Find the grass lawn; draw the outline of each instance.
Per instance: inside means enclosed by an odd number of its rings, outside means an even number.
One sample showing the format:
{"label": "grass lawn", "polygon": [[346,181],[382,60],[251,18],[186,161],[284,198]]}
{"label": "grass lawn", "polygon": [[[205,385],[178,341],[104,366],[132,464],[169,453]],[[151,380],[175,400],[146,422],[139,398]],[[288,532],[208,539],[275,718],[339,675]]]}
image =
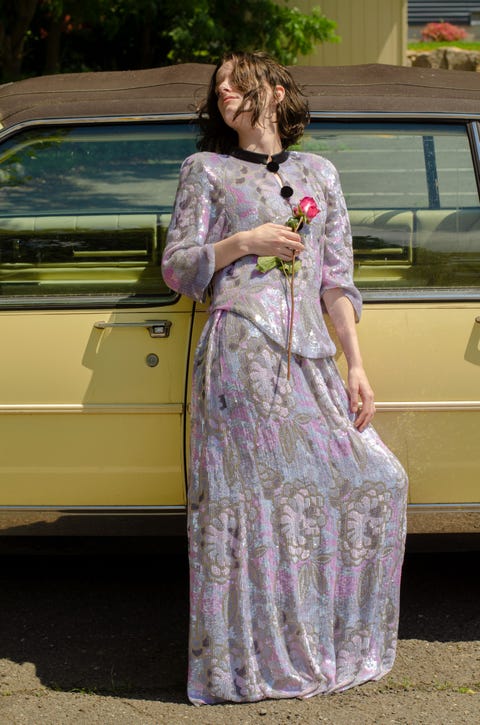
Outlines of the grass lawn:
{"label": "grass lawn", "polygon": [[427,51],[434,50],[445,47],[455,47],[467,50],[473,50],[480,51],[480,42],[458,41],[442,41],[438,42],[414,42],[408,43],[408,50],[412,50],[419,51],[423,50]]}

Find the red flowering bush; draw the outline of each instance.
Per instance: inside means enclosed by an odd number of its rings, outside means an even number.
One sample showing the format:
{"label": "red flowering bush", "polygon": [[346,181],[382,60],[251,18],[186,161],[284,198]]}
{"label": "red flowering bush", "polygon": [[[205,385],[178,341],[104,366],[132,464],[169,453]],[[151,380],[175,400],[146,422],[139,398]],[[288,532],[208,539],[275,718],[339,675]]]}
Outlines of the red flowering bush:
{"label": "red flowering bush", "polygon": [[423,41],[432,41],[436,42],[441,41],[456,41],[465,39],[467,35],[466,31],[462,28],[447,22],[430,22],[423,29],[421,35]]}

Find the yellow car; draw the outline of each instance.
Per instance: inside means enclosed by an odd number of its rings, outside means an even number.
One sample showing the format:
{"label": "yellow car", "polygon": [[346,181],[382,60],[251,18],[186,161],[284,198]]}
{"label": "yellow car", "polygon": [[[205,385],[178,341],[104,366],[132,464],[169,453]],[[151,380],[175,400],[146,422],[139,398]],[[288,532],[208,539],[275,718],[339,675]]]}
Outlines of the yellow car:
{"label": "yellow car", "polygon": [[[1,351],[0,404],[0,533],[64,533],[99,514],[96,532],[112,532],[111,522],[142,523],[143,531],[162,530],[171,519],[151,515],[185,513],[189,383],[193,352],[208,310],[169,290],[161,278],[160,260],[182,160],[195,149],[194,105],[204,95],[212,66],[182,65],[145,71],[48,76],[0,86],[0,329]],[[378,400],[375,426],[406,467],[410,480],[410,531],[480,530],[480,74],[380,66],[337,68],[296,68],[292,70],[309,97],[313,118],[301,147],[328,157],[339,169],[351,219],[355,254],[355,276],[366,305],[359,329],[366,366]]]}

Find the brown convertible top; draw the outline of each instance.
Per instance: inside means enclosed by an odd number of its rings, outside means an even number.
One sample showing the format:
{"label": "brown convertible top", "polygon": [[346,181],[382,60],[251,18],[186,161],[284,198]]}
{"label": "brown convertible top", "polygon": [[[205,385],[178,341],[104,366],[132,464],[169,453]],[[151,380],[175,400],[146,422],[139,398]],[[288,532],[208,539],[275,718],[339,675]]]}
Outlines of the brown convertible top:
{"label": "brown convertible top", "polygon": [[[199,100],[204,97],[213,66],[201,64],[184,64],[162,68],[133,71],[84,73],[42,76],[0,86],[0,124],[5,128],[30,120],[108,117],[130,117],[171,113],[193,113]],[[480,73],[440,70],[372,64],[359,66],[319,67],[291,67],[292,72],[308,97],[311,111],[383,112],[451,113],[480,114]]]}

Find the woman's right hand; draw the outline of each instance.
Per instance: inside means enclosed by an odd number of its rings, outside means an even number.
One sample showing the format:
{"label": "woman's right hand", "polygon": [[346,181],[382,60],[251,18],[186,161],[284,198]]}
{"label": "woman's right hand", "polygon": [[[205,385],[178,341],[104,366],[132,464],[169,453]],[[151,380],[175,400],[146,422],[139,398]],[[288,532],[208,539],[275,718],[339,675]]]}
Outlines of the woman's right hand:
{"label": "woman's right hand", "polygon": [[240,258],[247,255],[268,256],[276,256],[285,261],[291,261],[294,251],[297,257],[304,249],[300,235],[284,225],[268,222],[250,230],[238,232],[233,235],[218,242],[214,243],[215,255],[215,271],[223,268]]}
{"label": "woman's right hand", "polygon": [[249,231],[240,233],[244,235],[244,244],[248,250],[247,254],[252,254],[260,256],[275,256],[285,261],[291,261],[294,251],[297,257],[304,249],[300,235],[287,226],[269,222],[256,227]]}

